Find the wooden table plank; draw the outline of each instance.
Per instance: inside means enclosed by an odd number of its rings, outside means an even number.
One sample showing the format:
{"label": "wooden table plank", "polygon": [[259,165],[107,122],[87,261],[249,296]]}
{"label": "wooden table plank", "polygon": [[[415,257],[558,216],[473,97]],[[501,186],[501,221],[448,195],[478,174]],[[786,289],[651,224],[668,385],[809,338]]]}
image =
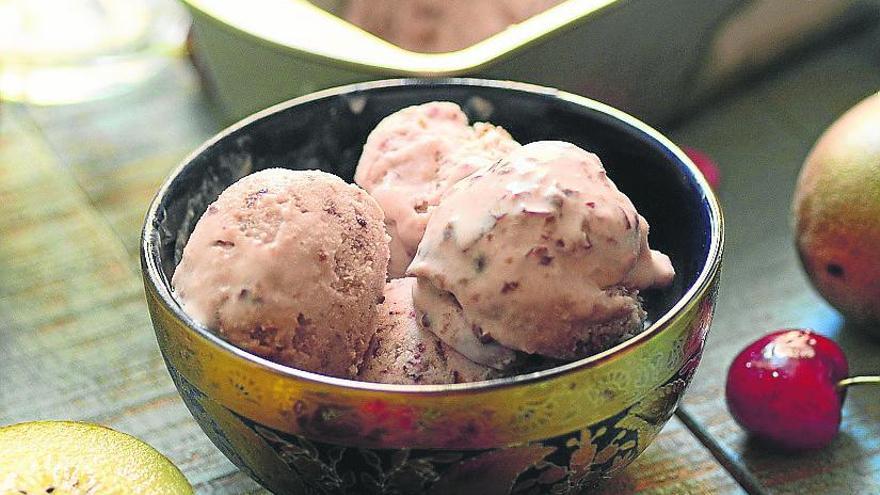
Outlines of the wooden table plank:
{"label": "wooden table plank", "polygon": [[[120,240],[97,211],[42,136],[18,107],[8,106],[3,109],[2,138],[0,145],[0,200],[4,221],[0,229],[0,362],[0,424],[39,419],[64,418],[97,421],[138,436],[169,456],[197,487],[228,476],[236,470],[207,440],[179,399],[161,360],[145,307],[139,274]],[[253,487],[239,475],[227,483]]]}
{"label": "wooden table plank", "polygon": [[651,495],[661,495],[684,494],[691,495],[738,494],[745,493],[729,473],[722,469],[706,447],[700,444],[678,418],[674,416],[647,450],[619,475],[603,484],[597,492],[598,495],[634,494]]}
{"label": "wooden table plank", "polygon": [[213,108],[203,96],[194,72],[184,60],[172,60],[165,71],[141,87],[114,98],[61,107],[28,106],[27,112],[52,148],[58,151],[62,166],[69,170],[94,207],[106,220],[122,241],[132,260],[137,260],[140,228],[148,205],[162,181],[179,162],[210,136],[220,130],[219,120],[214,118]]}
{"label": "wooden table plank", "polygon": [[878,493],[880,484],[880,402],[876,390],[866,388],[850,390],[845,408],[842,435],[826,450],[800,455],[773,453],[751,441],[733,421],[724,405],[723,392],[727,367],[737,352],[751,340],[774,329],[789,327],[811,327],[837,340],[848,354],[853,372],[876,373],[880,368],[880,343],[845,325],[841,318],[812,290],[799,265],[793,245],[789,207],[799,167],[813,142],[830,122],[857,101],[880,88],[880,64],[877,57],[880,35],[876,30],[802,57],[749,87],[711,105],[670,133],[681,143],[704,149],[718,161],[724,175],[720,195],[728,230],[719,306],[703,362],[681,409],[733,465],[757,479],[768,493]]}

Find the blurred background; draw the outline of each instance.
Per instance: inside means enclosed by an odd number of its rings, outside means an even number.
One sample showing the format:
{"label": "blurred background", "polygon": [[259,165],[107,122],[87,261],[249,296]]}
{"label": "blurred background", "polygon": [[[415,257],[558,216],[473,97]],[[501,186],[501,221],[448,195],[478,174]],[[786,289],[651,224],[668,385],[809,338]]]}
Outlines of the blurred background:
{"label": "blurred background", "polygon": [[556,87],[608,102],[655,124],[671,121],[687,109],[809,46],[863,28],[877,17],[877,3],[863,0],[733,0],[625,1],[603,0],[451,0],[447,2],[376,0],[261,0],[249,3],[218,0],[5,0],[0,5],[0,92],[4,100],[42,105],[73,103],[104,98],[135,90],[186,58],[195,68],[200,82],[228,122],[283,100],[333,86],[381,78],[474,76],[524,81]]}

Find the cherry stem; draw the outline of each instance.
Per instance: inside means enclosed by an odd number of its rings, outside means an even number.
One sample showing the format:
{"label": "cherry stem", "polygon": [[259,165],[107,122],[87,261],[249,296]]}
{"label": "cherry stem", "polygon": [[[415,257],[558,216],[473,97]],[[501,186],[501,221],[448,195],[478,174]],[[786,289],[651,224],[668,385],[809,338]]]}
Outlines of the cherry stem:
{"label": "cherry stem", "polygon": [[854,377],[851,377],[841,380],[837,383],[837,387],[842,389],[850,386],[857,385],[880,385],[880,376],[858,376]]}

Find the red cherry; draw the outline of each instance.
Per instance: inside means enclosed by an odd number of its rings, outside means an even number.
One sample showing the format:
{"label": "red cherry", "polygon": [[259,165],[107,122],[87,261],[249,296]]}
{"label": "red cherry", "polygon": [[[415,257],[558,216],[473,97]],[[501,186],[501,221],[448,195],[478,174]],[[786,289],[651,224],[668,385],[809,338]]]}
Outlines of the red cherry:
{"label": "red cherry", "polygon": [[693,148],[685,147],[683,150],[687,156],[691,159],[704,176],[712,189],[717,190],[721,181],[721,173],[719,168],[707,154],[699,150]]}
{"label": "red cherry", "polygon": [[814,449],[824,447],[836,436],[841,420],[841,409],[845,395],[845,389],[840,382],[848,376],[848,365],[845,355],[835,342],[810,330],[788,329],[768,334],[749,345],[735,358],[728,372],[726,394],[728,408],[736,421],[754,436],[782,449]]}

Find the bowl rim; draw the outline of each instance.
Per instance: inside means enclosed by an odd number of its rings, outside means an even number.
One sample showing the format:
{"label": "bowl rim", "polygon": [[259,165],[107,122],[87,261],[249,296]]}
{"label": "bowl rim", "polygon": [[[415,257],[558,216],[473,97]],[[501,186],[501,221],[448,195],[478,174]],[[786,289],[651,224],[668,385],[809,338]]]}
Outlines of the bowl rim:
{"label": "bowl rim", "polygon": [[[477,392],[544,381],[597,365],[645,344],[668,328],[672,322],[700,300],[709,289],[721,264],[724,240],[724,222],[721,207],[714,192],[696,166],[680,148],[659,132],[627,113],[592,99],[544,86],[511,81],[471,78],[397,78],[338,86],[281,102],[249,116],[215,134],[182,160],[168,175],[153,198],[145,217],[139,246],[143,279],[165,309],[197,335],[222,351],[280,376],[353,390],[422,395],[455,392]],[[708,209],[710,231],[708,252],[696,280],[673,306],[641,333],[600,353],[544,370],[483,381],[440,385],[408,385],[386,384],[335,377],[282,365],[250,353],[224,340],[188,316],[172,293],[170,285],[159,265],[160,255],[156,222],[160,206],[171,185],[200,155],[226,137],[251,124],[292,107],[327,98],[380,89],[414,86],[440,86],[477,87],[525,92],[558,99],[596,111],[617,120],[654,141],[679,162],[696,183]]]}

